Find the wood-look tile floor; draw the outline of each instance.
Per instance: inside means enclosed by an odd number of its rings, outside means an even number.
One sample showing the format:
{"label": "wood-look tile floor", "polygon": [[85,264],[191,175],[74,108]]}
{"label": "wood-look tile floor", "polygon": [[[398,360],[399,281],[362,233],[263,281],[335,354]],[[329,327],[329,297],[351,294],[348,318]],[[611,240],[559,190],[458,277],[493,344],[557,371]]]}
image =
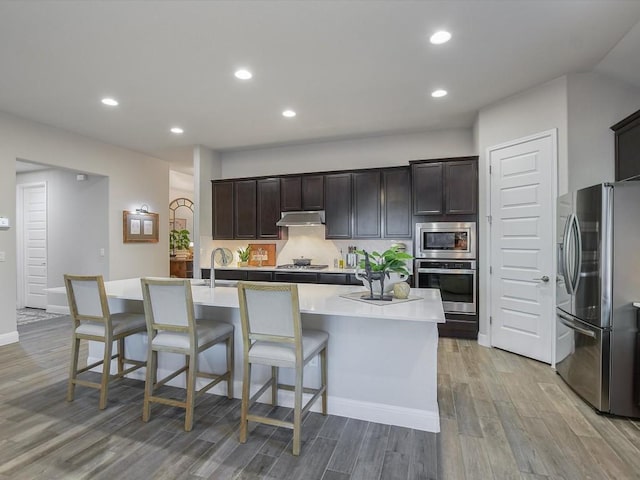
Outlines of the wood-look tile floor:
{"label": "wood-look tile floor", "polygon": [[[574,394],[548,366],[503,351],[483,348],[471,341],[440,339],[438,389],[442,432],[435,434],[313,413],[304,421],[301,457],[291,456],[291,431],[262,425],[253,425],[247,444],[238,444],[239,401],[205,394],[198,401],[194,431],[183,432],[184,413],[174,408],[155,406],[149,424],[141,421],[142,382],[127,379],[111,388],[107,410],[98,411],[97,391],[78,387],[75,402],[66,403],[65,396],[70,329],[69,319],[63,318],[19,326],[21,343],[0,347],[0,480],[9,479],[277,479],[330,480],[425,479],[640,479],[640,422],[597,415]],[[282,418],[290,414],[290,409],[260,405],[263,411]]]}

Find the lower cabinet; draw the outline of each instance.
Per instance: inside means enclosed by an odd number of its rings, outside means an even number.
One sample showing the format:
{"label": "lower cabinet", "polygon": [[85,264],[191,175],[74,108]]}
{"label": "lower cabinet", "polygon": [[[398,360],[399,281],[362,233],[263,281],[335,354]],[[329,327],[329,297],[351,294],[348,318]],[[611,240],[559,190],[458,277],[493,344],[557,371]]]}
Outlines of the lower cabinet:
{"label": "lower cabinet", "polygon": [[460,338],[471,339],[477,339],[478,333],[478,315],[469,315],[445,313],[446,323],[442,324],[438,324],[439,336],[442,337]]}
{"label": "lower cabinet", "polygon": [[170,276],[176,278],[193,278],[193,260],[184,260],[170,259]]}
{"label": "lower cabinet", "polygon": [[[353,273],[327,273],[305,272],[275,271],[253,270],[227,269],[216,269],[215,276],[217,280],[241,280],[256,281],[296,283],[311,283],[324,284],[347,285],[362,285],[361,281],[357,279]],[[203,279],[210,279],[210,268],[201,268],[201,275]]]}

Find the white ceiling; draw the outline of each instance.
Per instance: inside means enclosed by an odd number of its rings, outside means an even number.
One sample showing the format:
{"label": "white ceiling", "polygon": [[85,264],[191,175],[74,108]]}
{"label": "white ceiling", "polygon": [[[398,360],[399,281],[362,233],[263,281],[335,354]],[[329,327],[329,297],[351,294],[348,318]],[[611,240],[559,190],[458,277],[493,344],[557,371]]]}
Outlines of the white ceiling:
{"label": "white ceiling", "polygon": [[[449,1],[203,1],[53,2],[0,2],[0,109],[179,163],[191,159],[191,145],[198,144],[221,150],[399,132],[420,131],[471,126],[478,108],[569,72],[599,70],[640,86],[640,26],[626,35],[640,20],[640,1],[607,0]],[[429,35],[442,27],[453,32],[453,40],[439,48],[428,43]],[[239,82],[232,74],[241,65],[254,71],[253,81]],[[100,104],[100,99],[110,94],[122,103],[111,109]],[[443,99],[431,99],[430,92],[436,88],[445,88],[451,93]],[[283,108],[294,108],[299,114],[294,120],[281,117]],[[181,125],[186,133],[178,137],[167,132],[172,125]]]}

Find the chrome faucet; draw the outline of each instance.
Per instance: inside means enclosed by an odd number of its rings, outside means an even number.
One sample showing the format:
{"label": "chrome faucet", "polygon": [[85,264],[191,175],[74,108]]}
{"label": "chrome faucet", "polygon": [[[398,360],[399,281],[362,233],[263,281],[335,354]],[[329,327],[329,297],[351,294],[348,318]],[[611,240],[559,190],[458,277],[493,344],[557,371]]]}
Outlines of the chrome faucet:
{"label": "chrome faucet", "polygon": [[210,262],[210,288],[215,288],[215,278],[214,259],[216,252],[220,251],[223,255],[225,254],[224,249],[219,247],[214,249],[211,253]]}

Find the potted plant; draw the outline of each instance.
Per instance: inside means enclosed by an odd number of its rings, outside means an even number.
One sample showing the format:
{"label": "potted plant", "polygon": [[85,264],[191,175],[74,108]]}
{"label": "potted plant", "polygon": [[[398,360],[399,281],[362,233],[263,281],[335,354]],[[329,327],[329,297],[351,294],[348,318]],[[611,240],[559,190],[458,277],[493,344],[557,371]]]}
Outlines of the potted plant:
{"label": "potted plant", "polygon": [[169,237],[170,243],[170,248],[177,258],[183,259],[187,259],[190,255],[189,247],[191,242],[189,235],[189,231],[185,229],[179,230],[174,229],[170,231]]}
{"label": "potted plant", "polygon": [[[388,284],[385,290],[385,278],[392,279],[392,274],[395,274],[393,280],[396,282],[406,280],[410,274],[406,265],[406,261],[411,260],[413,257],[394,246],[387,250],[381,253],[374,251],[370,253],[365,250],[361,250],[356,253],[365,256],[360,260],[358,270],[355,275],[358,279],[367,281],[369,285],[370,293],[369,299],[386,300],[391,300],[391,296],[385,296],[384,293],[393,289],[393,283]],[[378,293],[378,297],[374,297],[374,291]]]}
{"label": "potted plant", "polygon": [[240,267],[244,267],[248,265],[248,262],[250,257],[251,249],[249,245],[245,249],[239,248],[237,251],[239,258],[238,266]]}

